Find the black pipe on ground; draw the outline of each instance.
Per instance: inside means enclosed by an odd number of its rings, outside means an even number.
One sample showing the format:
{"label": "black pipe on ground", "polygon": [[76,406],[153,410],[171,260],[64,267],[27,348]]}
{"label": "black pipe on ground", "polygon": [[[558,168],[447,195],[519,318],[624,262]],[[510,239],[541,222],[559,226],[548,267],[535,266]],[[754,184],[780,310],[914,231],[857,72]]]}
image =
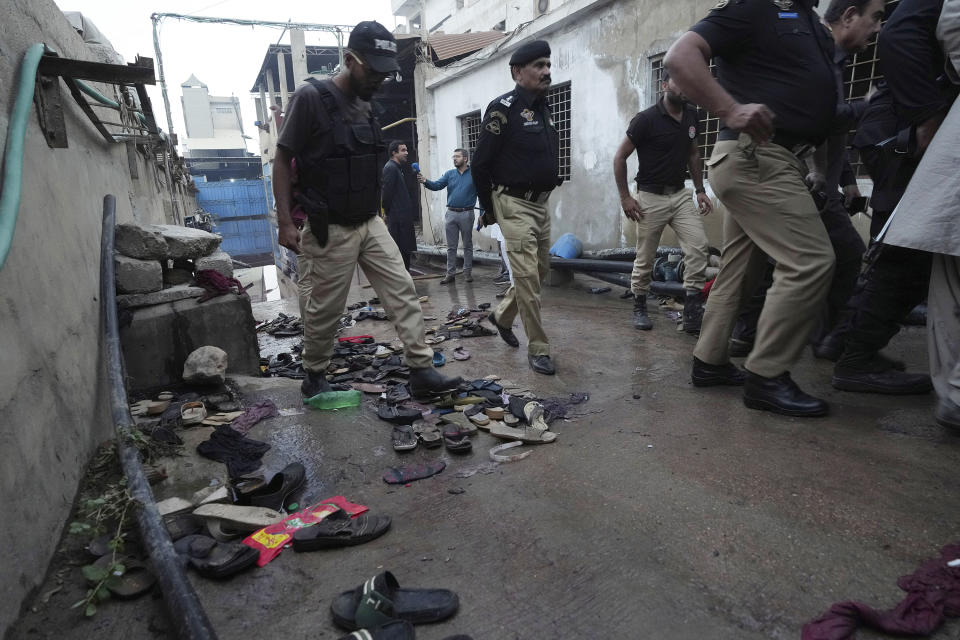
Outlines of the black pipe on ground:
{"label": "black pipe on ground", "polygon": [[114,195],[104,196],[101,244],[101,297],[104,322],[106,360],[112,416],[116,432],[118,453],[135,509],[142,540],[148,552],[173,625],[179,638],[194,640],[215,640],[217,636],[203,609],[178,557],[158,511],[136,447],[129,442],[127,434],[134,428],[124,384],[122,356],[118,326],[115,283],[114,246],[116,203]]}
{"label": "black pipe on ground", "polygon": [[[657,295],[681,297],[685,296],[685,291],[682,282],[668,282],[652,281],[650,284],[650,292]],[[602,281],[629,289],[631,288],[630,277],[606,272],[600,272],[582,271],[583,274]]]}
{"label": "black pipe on ground", "polygon": [[634,262],[620,261],[597,259],[566,259],[554,256],[551,256],[550,261],[551,268],[562,269],[568,269],[576,271],[586,271],[612,273],[632,273]]}

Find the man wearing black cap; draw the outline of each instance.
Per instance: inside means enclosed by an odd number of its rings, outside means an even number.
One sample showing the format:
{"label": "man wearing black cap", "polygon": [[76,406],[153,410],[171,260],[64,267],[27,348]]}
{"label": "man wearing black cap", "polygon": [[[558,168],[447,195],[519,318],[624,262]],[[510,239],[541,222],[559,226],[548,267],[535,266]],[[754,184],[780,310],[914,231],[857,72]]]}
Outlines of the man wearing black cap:
{"label": "man wearing black cap", "polygon": [[[399,70],[394,36],[378,22],[361,22],[351,33],[340,74],[329,80],[311,79],[293,94],[278,142],[273,174],[280,244],[297,253],[300,273],[299,296],[304,328],[303,366],[307,375],[300,389],[307,398],[332,389],[324,376],[330,362],[337,323],[346,304],[355,265],[362,267],[390,316],[405,347],[406,364],[410,367],[410,392],[418,396],[455,388],[460,380],[441,377],[432,366],[433,352],[425,343],[424,324],[416,290],[398,249],[379,214],[381,190],[381,168],[387,159],[380,129],[368,102],[387,77]],[[299,233],[289,214],[294,202],[306,211],[308,219]]]}
{"label": "man wearing black cap", "polygon": [[[828,413],[827,402],[804,393],[791,378],[790,370],[802,352],[831,281],[835,261],[829,238],[804,179],[806,171],[800,158],[825,140],[833,124],[838,102],[831,42],[813,9],[818,0],[758,0],[750,2],[720,0],[710,13],[673,44],[663,61],[681,91],[697,104],[717,115],[723,123],[708,164],[711,187],[725,206],[723,262],[708,300],[693,363],[692,380],[695,386],[744,385],[744,402],[748,407],[794,416],[819,416]],[[751,291],[764,270],[767,255],[776,262],[772,284],[759,319],[755,344],[745,364],[746,375],[729,362],[728,344],[744,291]],[[707,65],[711,56],[716,61],[719,77],[714,79]]]}
{"label": "man wearing black cap", "polygon": [[550,47],[546,41],[539,40],[520,46],[510,59],[509,64],[516,88],[496,98],[488,105],[483,119],[472,166],[474,180],[480,207],[485,210],[484,225],[499,223],[513,275],[513,282],[500,305],[489,317],[506,343],[517,348],[520,342],[512,330],[512,324],[518,312],[528,337],[528,361],[535,372],[550,375],[555,374],[555,367],[550,357],[549,342],[541,324],[540,301],[541,282],[549,270],[550,219],[546,204],[549,194],[559,183],[559,138],[546,97],[551,81]]}

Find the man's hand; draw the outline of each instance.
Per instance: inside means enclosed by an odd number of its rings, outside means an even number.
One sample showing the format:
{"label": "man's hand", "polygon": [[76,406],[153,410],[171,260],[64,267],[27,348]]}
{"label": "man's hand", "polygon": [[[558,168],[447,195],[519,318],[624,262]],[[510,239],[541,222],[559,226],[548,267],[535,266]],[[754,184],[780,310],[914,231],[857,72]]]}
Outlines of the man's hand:
{"label": "man's hand", "polygon": [[772,137],[774,130],[773,121],[775,114],[764,104],[742,104],[736,103],[729,111],[727,115],[723,118],[729,128],[749,134],[754,141],[761,144],[766,142]]}
{"label": "man's hand", "polygon": [[705,193],[701,192],[696,194],[696,198],[701,215],[707,215],[712,212],[713,207],[709,197]]}
{"label": "man's hand", "polygon": [[417,173],[416,176],[417,181],[422,184],[426,182],[427,179],[425,177],[422,173]]}
{"label": "man's hand", "polygon": [[301,250],[299,231],[289,218],[282,222],[278,219],[278,236],[279,244],[299,255]]}
{"label": "man's hand", "polygon": [[808,188],[811,193],[821,193],[824,191],[825,183],[825,176],[819,172],[811,171],[805,178],[805,182]]}
{"label": "man's hand", "polygon": [[636,222],[640,222],[643,219],[644,215],[639,203],[636,199],[630,196],[621,198],[621,206],[626,217]]}
{"label": "man's hand", "polygon": [[849,209],[853,199],[861,197],[861,192],[860,192],[857,184],[843,186],[843,203],[844,207]]}
{"label": "man's hand", "polygon": [[944,113],[938,113],[916,127],[917,152],[921,154],[925,151],[931,142],[944,119]]}

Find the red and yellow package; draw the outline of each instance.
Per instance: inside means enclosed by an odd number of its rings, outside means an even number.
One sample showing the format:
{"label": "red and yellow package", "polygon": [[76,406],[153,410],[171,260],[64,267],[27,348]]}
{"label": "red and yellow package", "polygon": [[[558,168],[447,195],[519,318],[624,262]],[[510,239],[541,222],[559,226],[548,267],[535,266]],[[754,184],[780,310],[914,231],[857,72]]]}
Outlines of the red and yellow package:
{"label": "red and yellow package", "polygon": [[260,554],[256,565],[262,567],[272,561],[292,539],[296,530],[315,524],[331,514],[341,509],[353,517],[368,511],[368,507],[348,502],[344,496],[334,496],[308,508],[296,512],[286,517],[282,521],[259,530],[253,533],[243,540],[244,544],[258,550]]}

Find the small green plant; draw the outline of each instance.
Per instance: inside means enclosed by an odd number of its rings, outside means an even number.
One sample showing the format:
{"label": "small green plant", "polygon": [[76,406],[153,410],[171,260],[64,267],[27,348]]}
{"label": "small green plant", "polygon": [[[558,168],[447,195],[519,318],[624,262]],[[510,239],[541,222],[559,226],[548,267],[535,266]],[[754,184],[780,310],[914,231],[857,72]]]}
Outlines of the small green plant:
{"label": "small green plant", "polygon": [[80,572],[91,585],[84,598],[73,604],[71,608],[82,607],[84,616],[91,617],[97,613],[97,605],[111,598],[110,589],[117,586],[127,568],[117,558],[123,550],[125,534],[123,530],[131,500],[129,494],[124,486],[118,497],[122,500],[122,505],[118,505],[104,497],[85,501],[86,512],[96,519],[97,525],[93,526],[85,522],[72,522],[70,528],[71,533],[96,531],[103,521],[101,518],[115,509],[119,509],[115,534],[108,543],[111,554],[110,562],[105,566],[94,564],[83,566]]}

